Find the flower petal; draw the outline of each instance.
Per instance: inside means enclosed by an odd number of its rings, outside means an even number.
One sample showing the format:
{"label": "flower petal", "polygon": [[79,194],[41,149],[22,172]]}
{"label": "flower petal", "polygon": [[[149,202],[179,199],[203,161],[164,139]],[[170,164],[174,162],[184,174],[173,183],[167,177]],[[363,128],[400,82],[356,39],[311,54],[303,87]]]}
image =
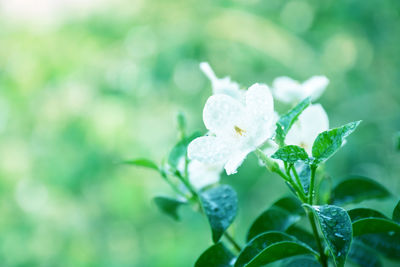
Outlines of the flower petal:
{"label": "flower petal", "polygon": [[305,110],[303,112],[299,117],[299,119],[303,125],[306,125],[305,130],[305,134],[306,136],[309,140],[309,142],[313,143],[318,134],[329,129],[329,121],[328,116],[322,105],[318,104],[315,104],[310,106]]}
{"label": "flower petal", "polygon": [[268,86],[264,84],[260,84],[256,83],[251,86],[246,93],[246,106],[253,117],[254,116],[262,117],[268,119],[272,118],[274,113],[274,107],[273,98],[270,90]]}
{"label": "flower petal", "polygon": [[307,96],[311,96],[312,101],[314,101],[320,97],[329,83],[329,79],[327,77],[323,76],[313,76],[302,84],[303,89],[306,93]]}
{"label": "flower petal", "polygon": [[291,145],[297,145],[303,147],[311,155],[312,146],[314,141],[318,134],[329,129],[329,120],[327,115],[323,107],[319,104],[314,104],[305,109],[299,117],[298,120],[292,127],[288,133],[285,140],[286,144]]}
{"label": "flower petal", "polygon": [[252,152],[247,150],[245,151],[238,151],[235,153],[233,153],[227,162],[224,167],[226,171],[227,175],[229,175],[237,173],[237,169],[242,163],[246,157],[248,153]]}
{"label": "flower petal", "polygon": [[190,162],[188,166],[189,178],[190,183],[197,189],[200,189],[206,186],[219,182],[220,176],[221,170],[222,172],[223,166],[220,164],[206,164],[196,160],[194,160]]}
{"label": "flower petal", "polygon": [[281,101],[285,103],[289,103],[298,101],[303,99],[304,97],[304,92],[302,92],[300,83],[288,77],[284,76],[283,77],[279,77],[274,80],[273,83],[273,93],[275,97],[276,98]]}
{"label": "flower petal", "polygon": [[195,139],[189,144],[188,149],[188,155],[189,159],[193,160],[197,160],[204,163],[212,164],[225,163],[230,154],[231,154],[232,148],[224,139],[212,136],[204,136]]}
{"label": "flower petal", "polygon": [[232,136],[235,132],[235,126],[241,125],[245,115],[245,108],[240,102],[229,96],[221,94],[217,94],[219,95],[214,95],[209,98],[206,103],[203,112],[203,120],[205,125],[207,129],[214,133],[218,136],[223,137]]}
{"label": "flower petal", "polygon": [[208,62],[203,62],[201,63],[200,64],[200,68],[203,72],[209,79],[211,81],[213,90],[213,94],[225,94],[230,96],[240,101],[242,101],[243,100],[243,96],[245,91],[240,89],[239,85],[228,77],[222,78],[218,78],[215,74]]}

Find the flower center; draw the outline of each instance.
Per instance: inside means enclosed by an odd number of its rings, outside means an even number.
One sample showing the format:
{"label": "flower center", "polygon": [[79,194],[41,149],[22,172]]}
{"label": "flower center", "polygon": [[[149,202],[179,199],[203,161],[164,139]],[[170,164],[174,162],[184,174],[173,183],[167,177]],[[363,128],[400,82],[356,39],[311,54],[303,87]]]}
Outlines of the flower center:
{"label": "flower center", "polygon": [[242,129],[235,125],[234,128],[235,131],[238,135],[243,136],[246,132],[246,131]]}
{"label": "flower center", "polygon": [[307,144],[303,142],[300,142],[300,147],[305,148],[303,149],[307,149]]}

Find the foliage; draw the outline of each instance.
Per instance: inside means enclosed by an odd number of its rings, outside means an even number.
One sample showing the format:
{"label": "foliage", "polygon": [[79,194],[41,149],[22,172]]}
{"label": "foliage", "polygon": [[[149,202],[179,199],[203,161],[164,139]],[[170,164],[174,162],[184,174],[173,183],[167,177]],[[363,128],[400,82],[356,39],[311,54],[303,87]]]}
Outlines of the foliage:
{"label": "foliage", "polygon": [[[332,80],[320,101],[329,114],[334,127],[348,121],[363,120],[359,128],[340,152],[317,170],[316,190],[321,179],[335,186],[347,174],[369,177],[391,191],[390,198],[365,199],[358,203],[339,204],[326,198],[315,200],[316,205],[332,204],[351,209],[358,207],[379,209],[388,219],[399,198],[400,153],[393,148],[393,133],[398,132],[399,82],[395,70],[400,69],[400,55],[395,44],[399,43],[399,0],[387,0],[367,2],[343,1],[206,1],[199,4],[191,0],[141,1],[32,1],[2,1],[0,11],[1,40],[0,101],[0,170],[1,224],[0,257],[3,266],[192,266],[199,254],[212,244],[206,218],[191,213],[190,206],[199,211],[199,205],[192,200],[179,208],[180,224],[159,212],[153,197],[160,194],[180,201],[186,198],[164,183],[164,176],[175,177],[172,169],[166,168],[170,148],[182,138],[174,129],[173,114],[182,109],[187,115],[186,128],[204,131],[201,122],[201,108],[211,90],[208,82],[198,69],[198,62],[209,60],[216,73],[239,81],[242,89],[254,81],[271,84],[274,78],[283,74],[305,81],[312,75],[323,73]],[[279,181],[270,172],[261,170],[254,155],[249,155],[235,177],[221,176],[221,183],[229,184],[237,191],[239,206],[236,220],[228,231],[243,245],[253,220],[276,200],[291,193],[291,189]],[[387,260],[399,258],[398,236],[382,233],[361,235],[355,239],[377,251],[383,266],[397,265]],[[118,164],[121,159],[151,158],[160,169],[161,180],[157,180],[155,170]],[[306,243],[308,235],[300,235],[300,229],[311,232],[303,218],[285,231]],[[276,103],[276,109],[280,115],[293,108],[290,104]],[[310,184],[311,176],[303,180],[297,169],[302,185]],[[312,262],[307,255],[293,260]]]}

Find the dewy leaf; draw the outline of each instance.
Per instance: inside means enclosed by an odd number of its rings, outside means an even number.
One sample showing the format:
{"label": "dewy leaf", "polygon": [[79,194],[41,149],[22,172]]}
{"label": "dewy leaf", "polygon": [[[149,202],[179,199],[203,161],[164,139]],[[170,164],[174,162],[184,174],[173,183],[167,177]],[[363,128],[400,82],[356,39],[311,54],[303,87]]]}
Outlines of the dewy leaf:
{"label": "dewy leaf", "polygon": [[400,201],[399,201],[393,211],[392,219],[398,223],[400,223]]}
{"label": "dewy leaf", "polygon": [[212,232],[212,238],[214,243],[218,242],[221,237],[226,230],[231,224],[234,220],[237,212],[237,195],[235,191],[230,186],[226,185],[221,185],[202,192],[200,195],[200,199],[205,213],[208,219]]}
{"label": "dewy leaf", "polygon": [[298,146],[294,145],[290,145],[279,148],[271,157],[271,158],[278,159],[288,163],[293,164],[299,161],[301,161],[308,162],[309,158],[308,155],[304,149]]}
{"label": "dewy leaf", "polygon": [[382,254],[391,259],[400,261],[400,233],[396,233],[390,232],[391,233],[375,234],[367,234],[354,238],[364,244],[378,251]]}
{"label": "dewy leaf", "polygon": [[393,259],[400,260],[400,225],[386,218],[384,215],[377,211],[369,209],[354,209],[349,211],[349,215],[351,216],[353,223],[353,234],[355,239],[372,248],[380,252],[386,256]]}
{"label": "dewy leaf", "polygon": [[354,222],[360,219],[372,217],[379,218],[387,218],[386,216],[379,212],[375,210],[366,208],[357,208],[348,211],[348,215],[350,216],[352,222]]}
{"label": "dewy leaf", "polygon": [[357,264],[358,266],[363,267],[379,267],[383,266],[376,252],[372,249],[368,247],[361,242],[357,240],[353,240],[351,246],[350,253],[349,251],[348,257],[349,261],[350,261]]}
{"label": "dewy leaf", "polygon": [[269,231],[285,231],[289,227],[300,220],[301,216],[304,212],[299,201],[290,197],[286,197],[279,200],[273,204],[270,208],[265,211],[254,221],[249,230],[247,236],[246,240],[248,241],[260,234]]}
{"label": "dewy leaf", "polygon": [[284,233],[275,231],[273,232],[267,232],[259,235],[250,241],[243,249],[236,260],[235,267],[258,267],[276,261],[298,255],[310,254],[317,255],[317,253],[307,245]]}
{"label": "dewy leaf", "polygon": [[340,127],[323,132],[318,135],[314,142],[312,149],[312,156],[315,158],[313,163],[317,164],[323,162],[327,160],[336,153],[338,149],[342,146],[344,142],[346,137],[350,135],[357,127],[361,121],[355,121],[357,122],[352,122]]}
{"label": "dewy leaf", "polygon": [[304,204],[313,211],[316,216],[317,216],[322,233],[334,260],[335,266],[341,267],[344,266],[348,252],[349,252],[350,246],[352,239],[352,227],[350,218],[346,211],[342,208],[337,206],[330,205],[316,206],[311,206]]}
{"label": "dewy leaf", "polygon": [[316,257],[306,256],[296,256],[298,257],[293,257],[293,258],[283,263],[282,266],[287,267],[321,267],[320,263],[314,258]]}
{"label": "dewy leaf", "polygon": [[212,246],[202,253],[202,254],[198,259],[195,264],[195,267],[228,267],[232,266],[233,258],[234,260],[234,255],[220,242]]}
{"label": "dewy leaf", "polygon": [[156,170],[158,171],[159,169],[157,165],[153,161],[146,159],[134,159],[132,160],[127,160],[122,163],[126,164],[133,165],[141,167],[143,167]]}
{"label": "dewy leaf", "polygon": [[369,178],[357,176],[347,178],[340,183],[334,188],[332,192],[331,203],[336,205],[340,205],[352,203],[356,203],[360,202],[364,200],[377,199],[382,199],[390,196],[391,195],[389,191],[381,185],[375,181]]}
{"label": "dewy leaf", "polygon": [[304,215],[305,213],[303,208],[302,207],[301,202],[297,199],[293,197],[284,197],[274,202],[276,203],[273,203],[272,207],[277,207],[285,210],[291,213],[297,214],[300,215]]}
{"label": "dewy leaf", "polygon": [[364,218],[358,219],[353,222],[353,235],[354,237],[366,234],[387,233],[400,233],[400,224],[397,223],[385,218],[377,218],[371,217],[369,218]]}
{"label": "dewy leaf", "polygon": [[162,212],[163,212],[171,217],[176,220],[179,220],[178,209],[180,206],[186,204],[186,202],[168,197],[158,196],[159,197],[155,197],[154,200],[156,204]]}
{"label": "dewy leaf", "polygon": [[284,146],[285,137],[295,121],[296,121],[299,115],[311,104],[311,101],[310,96],[302,101],[296,106],[287,113],[285,115],[281,116],[278,122],[277,121],[276,135],[275,139],[280,146]]}
{"label": "dewy leaf", "polygon": [[295,225],[290,226],[285,232],[290,235],[295,237],[299,240],[305,243],[315,250],[319,249],[316,241],[314,235],[307,231]]}

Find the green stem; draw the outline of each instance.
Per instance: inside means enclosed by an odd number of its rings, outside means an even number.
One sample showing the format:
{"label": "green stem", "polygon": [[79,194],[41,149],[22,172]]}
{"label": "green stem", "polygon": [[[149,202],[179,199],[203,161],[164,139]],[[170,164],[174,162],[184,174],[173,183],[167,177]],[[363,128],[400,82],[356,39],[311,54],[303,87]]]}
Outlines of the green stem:
{"label": "green stem", "polygon": [[306,212],[312,228],[313,234],[317,244],[320,256],[319,259],[320,262],[323,267],[328,267],[327,260],[327,258],[324,252],[324,250],[320,239],[315,221],[315,219],[312,213],[307,210],[306,211]]}
{"label": "green stem", "polygon": [[[186,177],[183,177],[178,170],[175,174],[184,184],[188,190],[192,193],[193,197],[197,203],[201,206],[200,200],[199,196],[197,192],[192,186],[188,180],[188,176],[186,171],[185,173]],[[239,245],[229,233],[225,231],[224,234],[224,235],[226,238],[239,253],[242,250],[240,246]],[[201,207],[200,212],[200,213],[204,214],[204,213]],[[185,198],[188,200],[189,200],[187,197]]]}
{"label": "green stem", "polygon": [[224,232],[224,235],[226,239],[230,242],[235,249],[236,251],[240,253],[242,249],[240,246],[228,232]]}
{"label": "green stem", "polygon": [[[309,220],[311,225],[315,240],[316,240],[320,256],[319,260],[321,264],[323,267],[327,267],[328,266],[327,262],[327,258],[324,252],[324,250],[320,239],[315,220],[315,218],[312,213],[307,210],[306,210],[308,217]],[[310,185],[308,203],[309,205],[313,205],[315,192],[314,194],[315,180],[317,166],[315,165],[311,165],[311,174]]]}
{"label": "green stem", "polygon": [[183,197],[187,198],[187,196],[183,193],[182,192],[168,177],[166,174],[161,171],[160,172],[161,176],[175,192],[176,193],[179,195],[183,196]]}
{"label": "green stem", "polygon": [[315,178],[317,166],[313,165],[311,165],[311,175],[310,186],[309,193],[308,204],[313,205],[314,195]]}
{"label": "green stem", "polygon": [[194,197],[197,197],[197,193],[195,189],[192,186],[188,180],[187,175],[186,178],[182,176],[180,172],[176,170],[175,172],[175,176],[180,180],[191,193]]}
{"label": "green stem", "polygon": [[[267,157],[259,148],[256,152],[257,156],[267,164],[266,167],[272,172],[274,172],[281,176],[281,177],[293,187],[302,203],[307,203],[311,205],[313,204],[314,192],[315,177],[317,165],[311,165],[311,174],[310,189],[308,199],[302,188],[300,179],[294,167],[285,165],[285,170],[287,174],[283,173],[281,169],[273,165]],[[318,259],[323,267],[328,267],[327,257],[324,252],[324,251],[313,214],[306,210],[307,215],[311,225],[314,237],[316,241],[320,255]],[[290,168],[292,168],[293,173],[297,182],[297,185],[294,181],[290,173]]]}
{"label": "green stem", "polygon": [[296,181],[298,185],[301,189],[304,194],[304,191],[303,186],[301,182],[298,174],[294,166],[295,165],[291,165],[291,169],[293,174],[294,174]]}

